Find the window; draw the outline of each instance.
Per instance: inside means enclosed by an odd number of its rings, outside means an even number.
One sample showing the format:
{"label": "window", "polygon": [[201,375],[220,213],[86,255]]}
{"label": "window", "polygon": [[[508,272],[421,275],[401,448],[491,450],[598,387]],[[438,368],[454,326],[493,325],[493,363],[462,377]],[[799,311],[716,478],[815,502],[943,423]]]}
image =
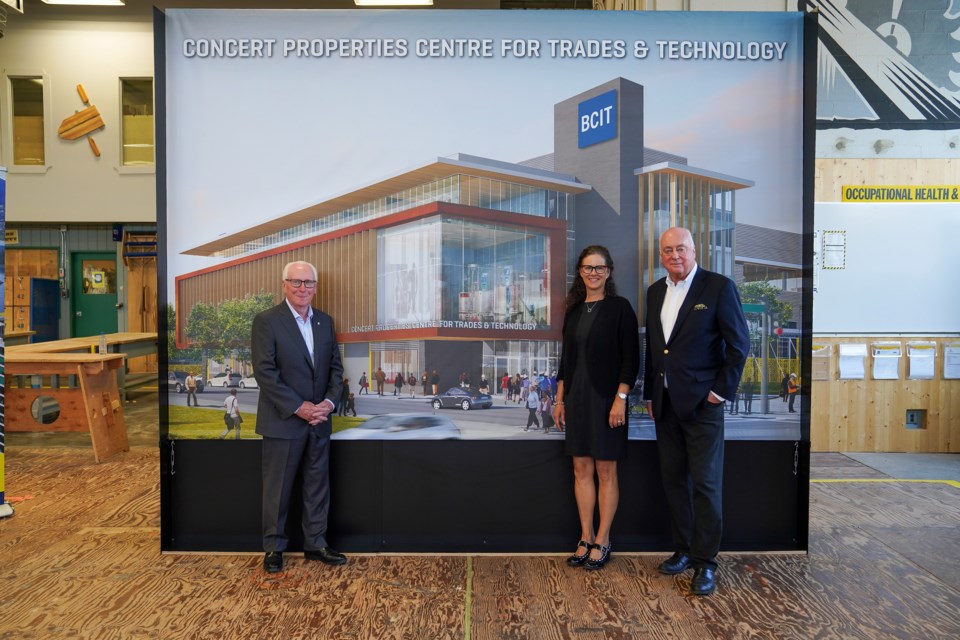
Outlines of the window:
{"label": "window", "polygon": [[13,165],[45,165],[44,128],[44,85],[42,77],[11,77],[10,81],[12,101],[13,121]]}
{"label": "window", "polygon": [[121,80],[122,121],[121,144],[121,164],[125,166],[151,166],[155,165],[154,142],[154,123],[153,80],[149,78],[128,78]]}
{"label": "window", "polygon": [[112,295],[116,294],[116,266],[113,261],[95,260],[83,260],[82,264],[83,274],[83,293],[94,295]]}

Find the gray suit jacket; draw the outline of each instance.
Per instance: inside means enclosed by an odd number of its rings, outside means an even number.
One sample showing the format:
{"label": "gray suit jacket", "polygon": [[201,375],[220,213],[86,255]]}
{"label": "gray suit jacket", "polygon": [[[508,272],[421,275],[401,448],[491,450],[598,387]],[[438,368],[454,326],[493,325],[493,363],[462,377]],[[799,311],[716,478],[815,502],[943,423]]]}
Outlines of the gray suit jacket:
{"label": "gray suit jacket", "polygon": [[[306,436],[308,423],[294,414],[304,400],[316,403],[328,398],[336,408],[340,398],[343,381],[343,367],[335,335],[333,320],[330,316],[314,308],[312,322],[314,342],[314,357],[312,363],[306,345],[288,305],[285,300],[278,305],[257,315],[253,322],[251,346],[254,372],[259,388],[256,433],[264,436],[285,439],[296,439]],[[331,420],[318,425],[328,436],[331,431]]]}

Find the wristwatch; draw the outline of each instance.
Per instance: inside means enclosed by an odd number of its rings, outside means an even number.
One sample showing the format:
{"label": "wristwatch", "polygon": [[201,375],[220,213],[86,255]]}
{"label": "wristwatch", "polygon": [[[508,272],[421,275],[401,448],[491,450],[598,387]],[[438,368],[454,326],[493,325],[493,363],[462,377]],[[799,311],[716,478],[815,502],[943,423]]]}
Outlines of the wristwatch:
{"label": "wristwatch", "polygon": [[617,395],[620,399],[625,400],[628,398],[627,394],[622,392],[618,392]]}

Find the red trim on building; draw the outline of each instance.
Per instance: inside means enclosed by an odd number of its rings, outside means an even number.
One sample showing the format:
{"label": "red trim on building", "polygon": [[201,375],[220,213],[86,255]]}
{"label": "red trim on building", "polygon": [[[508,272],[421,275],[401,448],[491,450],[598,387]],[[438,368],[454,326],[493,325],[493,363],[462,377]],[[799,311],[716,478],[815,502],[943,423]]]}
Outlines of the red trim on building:
{"label": "red trim on building", "polygon": [[[565,278],[566,268],[566,221],[443,202],[432,202],[392,214],[346,227],[198,270],[175,276],[175,299],[179,302],[180,281],[207,274],[213,273],[287,252],[355,234],[363,231],[390,227],[438,215],[448,215],[460,219],[544,230],[549,235],[551,250],[547,267],[551,289],[552,329],[527,331],[517,330],[489,330],[440,328],[337,333],[339,342],[353,342],[457,338],[495,340],[559,340],[561,336],[563,302],[566,294]],[[188,348],[190,343],[181,338],[180,327],[181,306],[177,303],[175,339],[177,348]]]}

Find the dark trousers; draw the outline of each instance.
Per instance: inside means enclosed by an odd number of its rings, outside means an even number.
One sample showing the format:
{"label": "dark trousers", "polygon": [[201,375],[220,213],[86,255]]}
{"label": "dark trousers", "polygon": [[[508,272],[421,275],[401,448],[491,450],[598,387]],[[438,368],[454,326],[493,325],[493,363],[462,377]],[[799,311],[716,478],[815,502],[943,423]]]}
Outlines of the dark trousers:
{"label": "dark trousers", "polygon": [[744,413],[751,414],[752,408],[753,392],[749,393],[744,393]]}
{"label": "dark trousers", "polygon": [[695,567],[716,568],[716,556],[719,550],[722,532],[722,483],[724,446],[723,405],[706,403],[698,411],[694,420],[687,421],[681,420],[671,406],[668,392],[664,390],[662,405],[656,418],[656,430],[662,482],[670,511],[674,550],[688,554]]}
{"label": "dark trousers", "polygon": [[196,389],[192,389],[188,388],[187,393],[186,403],[188,407],[191,406],[191,397],[193,400],[193,405],[198,407],[198,402],[196,394]]}
{"label": "dark trousers", "polygon": [[540,425],[537,416],[537,408],[528,408],[529,413],[528,417],[528,421],[526,427],[528,428],[532,425],[539,429]]}
{"label": "dark trousers", "polygon": [[788,407],[788,411],[791,412],[795,411],[794,406],[795,399],[797,394],[796,392],[792,393],[789,393]]}
{"label": "dark trousers", "polygon": [[291,493],[298,469],[302,469],[303,483],[302,492],[303,500],[302,526],[305,550],[317,550],[327,546],[326,533],[330,498],[329,483],[329,436],[320,436],[316,427],[307,427],[305,437],[290,440],[263,436],[262,442],[262,468],[263,486],[262,507],[263,551],[284,551],[287,547],[286,523]]}
{"label": "dark trousers", "polygon": [[739,414],[739,394],[735,393],[733,398],[730,402],[730,406],[729,413],[732,414]]}

